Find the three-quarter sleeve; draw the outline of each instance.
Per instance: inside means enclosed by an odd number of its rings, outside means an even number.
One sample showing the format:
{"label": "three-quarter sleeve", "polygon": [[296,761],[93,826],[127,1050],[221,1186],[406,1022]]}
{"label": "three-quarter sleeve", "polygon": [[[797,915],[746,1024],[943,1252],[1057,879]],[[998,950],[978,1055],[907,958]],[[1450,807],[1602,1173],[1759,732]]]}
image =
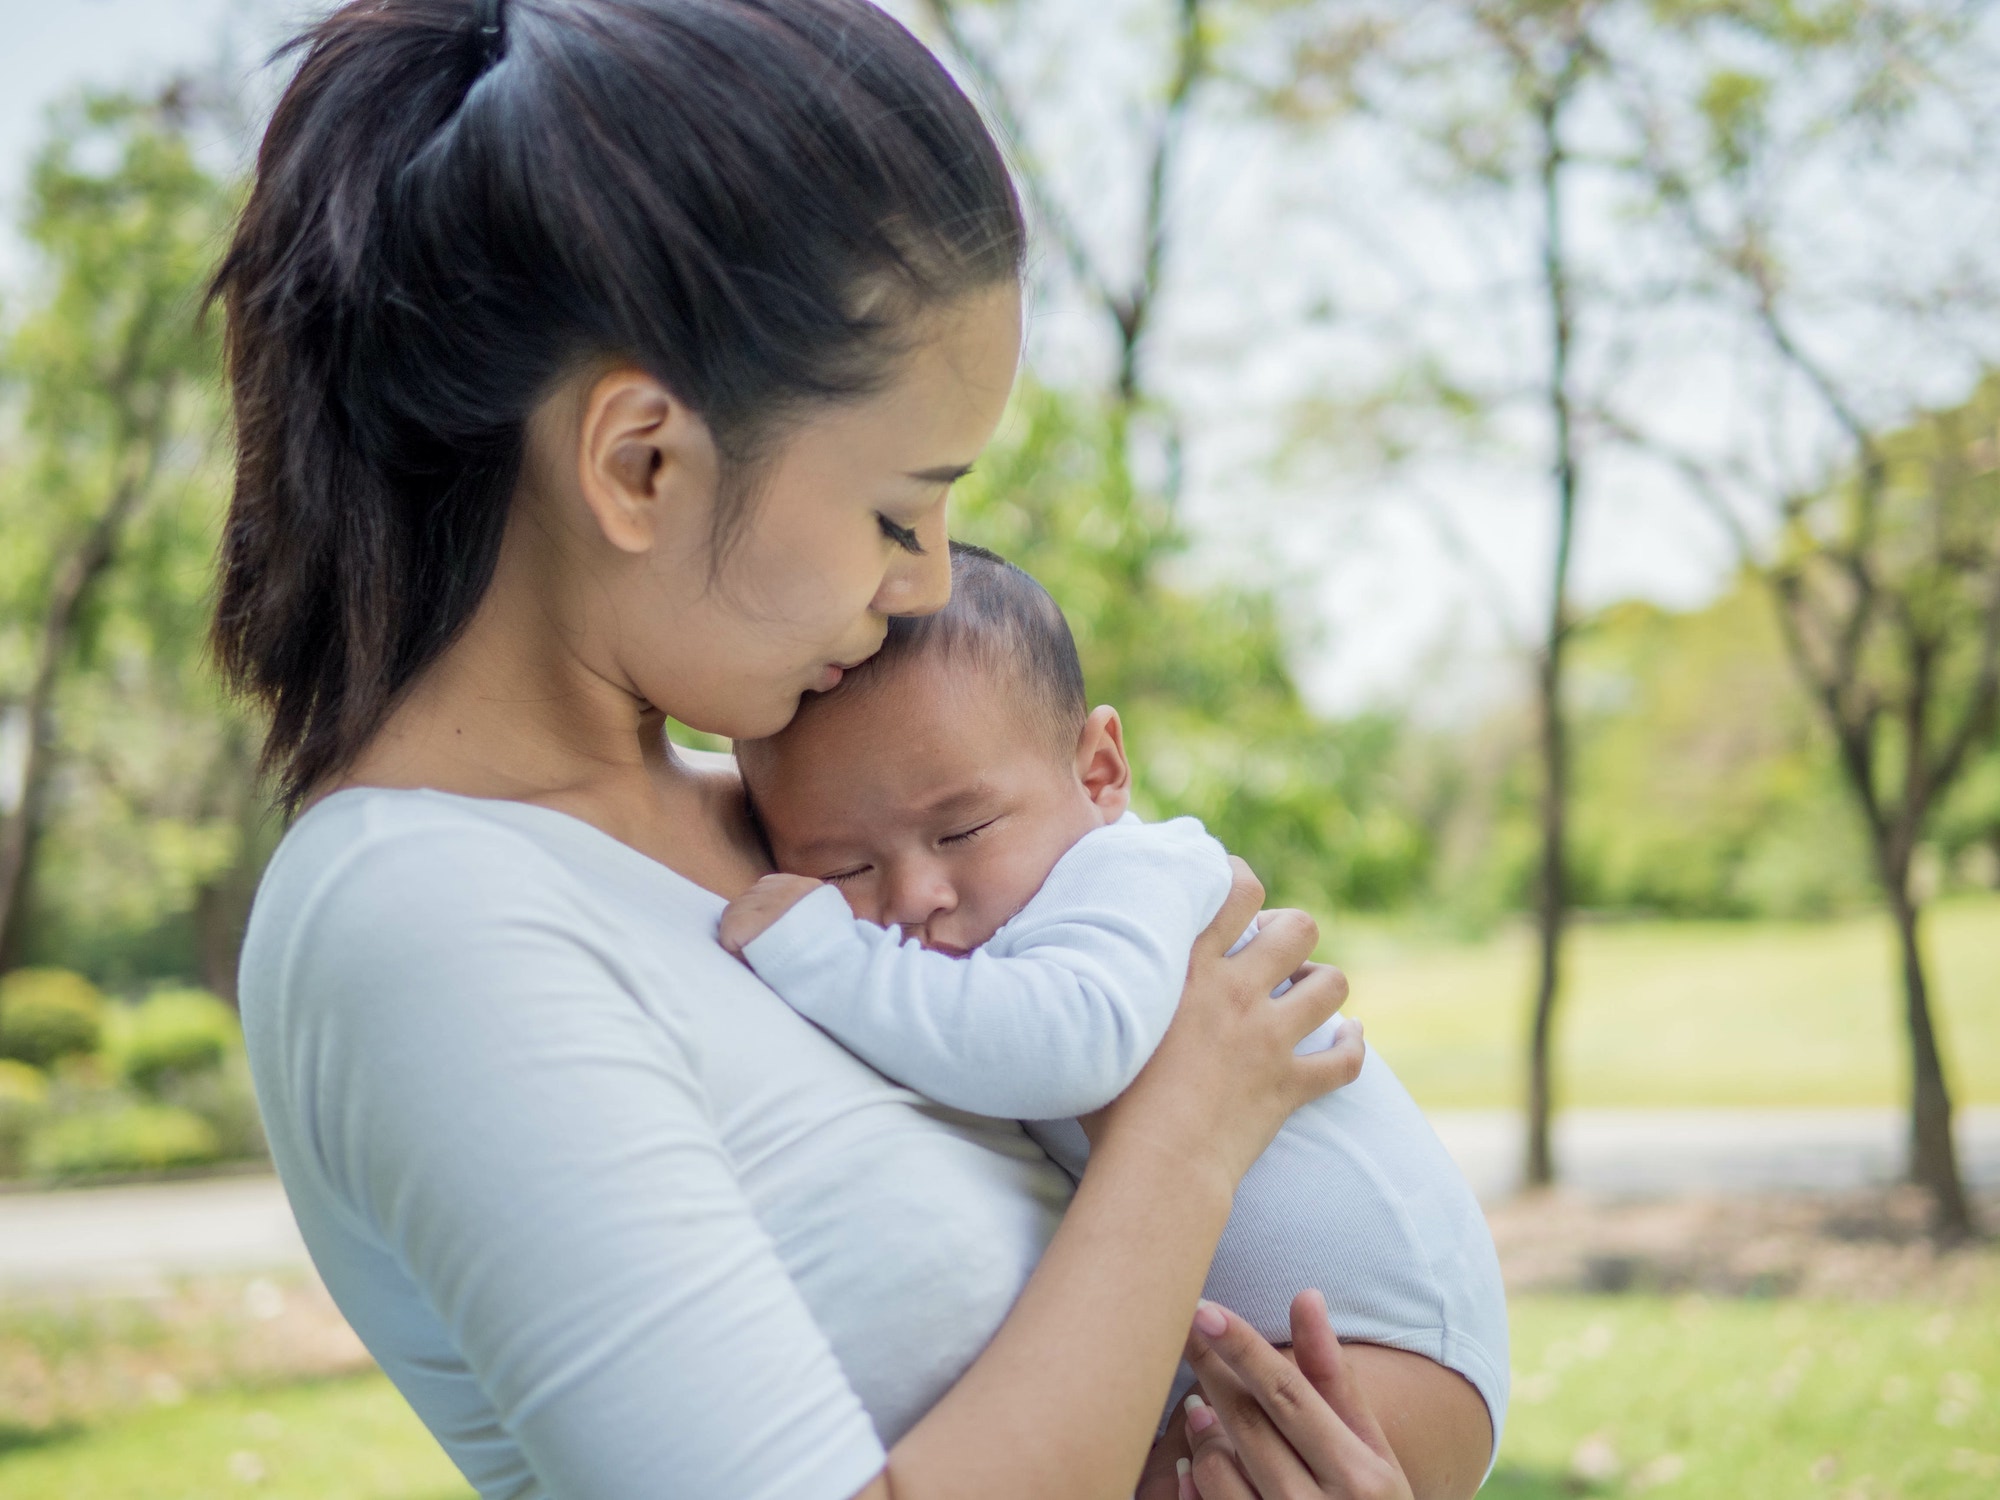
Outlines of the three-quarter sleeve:
{"label": "three-quarter sleeve", "polygon": [[846,1500],[882,1470],[885,1455],[867,1415],[747,1200],[705,1097],[691,1039],[641,1002],[601,916],[560,875],[523,879],[520,842],[498,830],[370,841],[321,874],[282,961],[284,1029],[279,1107],[292,1111],[309,1183],[287,1185],[325,1198],[395,1259],[428,1304],[547,1494],[573,1500],[698,1496],[706,1500]]}

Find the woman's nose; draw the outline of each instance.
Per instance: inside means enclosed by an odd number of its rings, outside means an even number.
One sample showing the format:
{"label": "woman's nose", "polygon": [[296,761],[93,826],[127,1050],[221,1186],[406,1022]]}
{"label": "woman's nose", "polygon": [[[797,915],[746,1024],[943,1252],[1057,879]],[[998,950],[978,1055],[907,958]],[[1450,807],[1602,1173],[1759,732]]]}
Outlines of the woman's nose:
{"label": "woman's nose", "polygon": [[931,614],[944,607],[951,593],[951,569],[945,505],[938,505],[916,527],[921,554],[899,553],[876,598],[876,612],[885,616]]}

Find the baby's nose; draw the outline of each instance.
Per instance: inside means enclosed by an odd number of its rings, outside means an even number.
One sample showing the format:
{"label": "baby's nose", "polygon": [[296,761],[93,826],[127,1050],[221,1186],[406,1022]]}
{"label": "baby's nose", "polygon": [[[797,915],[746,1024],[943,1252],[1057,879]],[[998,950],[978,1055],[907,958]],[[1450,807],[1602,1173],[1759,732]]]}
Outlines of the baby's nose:
{"label": "baby's nose", "polygon": [[903,928],[906,936],[922,937],[925,926],[936,918],[954,911],[957,905],[956,889],[939,871],[914,872],[898,882],[891,896],[890,920]]}

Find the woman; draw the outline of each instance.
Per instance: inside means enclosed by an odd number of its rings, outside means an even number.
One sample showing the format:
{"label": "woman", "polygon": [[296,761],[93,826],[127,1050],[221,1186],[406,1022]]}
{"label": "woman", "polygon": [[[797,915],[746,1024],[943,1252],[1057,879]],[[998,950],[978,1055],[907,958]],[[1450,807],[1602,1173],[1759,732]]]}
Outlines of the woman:
{"label": "woman", "polygon": [[[352,0],[315,28],[262,144],[255,187],[222,270],[239,435],[238,485],[225,537],[215,645],[232,678],[270,710],[269,762],[296,821],[264,879],[243,955],[244,1021],[275,1158],[320,1271],[352,1324],[484,1497],[1095,1497],[1130,1493],[1185,1340],[1215,1404],[1194,1414],[1191,1494],[1410,1493],[1366,1400],[1393,1402],[1391,1437],[1422,1488],[1465,1493],[1486,1458],[1453,1376],[1413,1356],[1340,1351],[1308,1307],[1295,1370],[1232,1317],[1194,1304],[1236,1181],[1296,1104],[1355,1076],[1359,1044],[1303,1060],[1289,1051],[1345,994],[1302,914],[1278,912],[1238,958],[1221,957],[1262,894],[1246,874],[1191,966],[1182,1016],[1144,1076],[1099,1122],[1090,1171],[1076,1193],[1011,1124],[955,1116],[887,1083],[793,1015],[712,940],[720,906],[768,868],[732,776],[696,773],[666,745],[664,715],[732,738],[767,734],[879,644],[889,615],[936,609],[948,588],[945,498],[997,425],[1018,357],[1022,223],[1002,162],[971,108],[920,45],[863,0]],[[1147,1493],[1174,1493],[1180,1429],[1153,1451]]]}

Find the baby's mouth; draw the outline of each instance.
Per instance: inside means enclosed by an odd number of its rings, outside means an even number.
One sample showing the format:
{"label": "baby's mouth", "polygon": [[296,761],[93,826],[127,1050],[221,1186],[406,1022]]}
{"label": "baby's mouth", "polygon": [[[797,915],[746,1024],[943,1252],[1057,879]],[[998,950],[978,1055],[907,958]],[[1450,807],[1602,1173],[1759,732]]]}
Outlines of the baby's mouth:
{"label": "baby's mouth", "polygon": [[920,929],[913,930],[905,927],[905,939],[915,937],[926,949],[943,954],[948,957],[961,959],[966,957],[972,951],[972,947],[963,947],[940,941],[927,935]]}

